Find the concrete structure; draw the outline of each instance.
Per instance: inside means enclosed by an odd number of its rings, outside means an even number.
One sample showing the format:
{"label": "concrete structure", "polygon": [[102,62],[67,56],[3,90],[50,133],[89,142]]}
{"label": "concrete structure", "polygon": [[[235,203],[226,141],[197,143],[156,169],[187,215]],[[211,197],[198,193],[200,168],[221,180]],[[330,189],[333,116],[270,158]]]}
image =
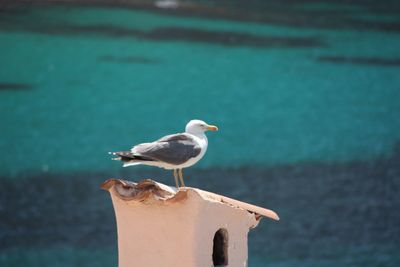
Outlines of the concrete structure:
{"label": "concrete structure", "polygon": [[110,192],[115,210],[118,234],[119,267],[137,267],[182,266],[186,267],[225,266],[247,266],[247,237],[249,229],[256,227],[262,216],[280,220],[275,212],[216,194],[189,187],[182,188],[178,191],[174,188],[149,180],[142,181],[138,184],[122,180],[110,179],[102,184],[102,188]]}

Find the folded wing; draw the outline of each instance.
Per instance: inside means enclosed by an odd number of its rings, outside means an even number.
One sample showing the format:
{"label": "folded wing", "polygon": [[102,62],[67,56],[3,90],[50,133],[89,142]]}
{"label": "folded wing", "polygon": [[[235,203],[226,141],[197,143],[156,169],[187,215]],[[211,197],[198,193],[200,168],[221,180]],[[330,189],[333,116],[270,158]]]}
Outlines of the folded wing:
{"label": "folded wing", "polygon": [[149,160],[163,162],[170,164],[177,165],[182,164],[195,157],[200,154],[201,149],[198,143],[190,136],[183,133],[181,134],[175,134],[166,136],[154,142],[150,143],[144,143],[136,146],[131,149],[132,159],[145,160],[143,161]]}

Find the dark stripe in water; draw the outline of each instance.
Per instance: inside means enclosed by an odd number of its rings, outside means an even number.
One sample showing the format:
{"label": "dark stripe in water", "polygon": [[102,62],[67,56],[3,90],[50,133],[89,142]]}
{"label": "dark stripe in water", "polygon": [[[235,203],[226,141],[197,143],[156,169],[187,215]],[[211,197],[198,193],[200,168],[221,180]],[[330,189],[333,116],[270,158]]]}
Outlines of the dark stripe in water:
{"label": "dark stripe in water", "polygon": [[[141,9],[165,15],[182,16],[191,16],[220,19],[249,22],[265,23],[271,25],[298,28],[323,29],[377,31],[389,32],[396,33],[400,33],[400,23],[398,20],[386,21],[383,16],[398,16],[400,12],[400,5],[398,1],[390,1],[383,4],[378,1],[345,1],[340,3],[336,3],[335,8],[332,7],[333,3],[329,0],[313,1],[287,1],[283,4],[278,1],[271,0],[267,1],[248,1],[244,4],[240,1],[193,1],[182,4],[178,3],[179,7],[166,9],[156,7],[153,1],[141,1],[135,0],[119,2],[108,0],[97,1],[83,0],[60,0],[56,2],[47,0],[34,1],[34,4],[49,5],[74,5],[91,7],[96,6],[100,6],[109,8],[116,7],[122,8]],[[20,5],[27,4],[31,5],[33,1],[21,1]],[[11,1],[6,1],[11,6],[19,6]],[[366,19],[362,15],[368,15],[374,19]],[[317,5],[314,9],[311,5]]]}
{"label": "dark stripe in water", "polygon": [[99,35],[103,37],[114,38],[118,37],[123,38],[136,38],[159,41],[179,41],[205,43],[215,44],[227,46],[240,46],[274,48],[310,48],[327,46],[319,37],[292,37],[266,36],[230,31],[225,31],[207,30],[194,28],[178,27],[162,27],[156,28],[150,31],[144,31],[137,29],[104,24],[90,25],[78,25],[80,26],[65,24],[47,24],[43,23],[31,24],[21,23],[17,21],[7,20],[2,24],[0,20],[0,31],[15,31],[30,32],[53,35]]}
{"label": "dark stripe in water", "polygon": [[378,58],[380,57],[354,57],[334,56],[321,56],[316,59],[319,61],[324,62],[339,63],[350,64],[371,65],[390,67],[400,67],[400,59]]}
{"label": "dark stripe in water", "polygon": [[33,88],[32,85],[28,84],[18,83],[0,83],[0,91],[17,90],[29,90]]}
{"label": "dark stripe in water", "polygon": [[156,40],[177,40],[218,44],[229,46],[242,46],[265,47],[289,48],[318,47],[326,46],[321,39],[316,37],[289,37],[267,36],[261,36],[252,34],[226,31],[215,31],[192,28],[178,27],[166,27],[162,28],[158,28],[144,35],[148,38]]}
{"label": "dark stripe in water", "polygon": [[[390,158],[341,164],[316,164],[309,163],[271,167],[247,167],[236,169],[215,168],[202,170],[190,169],[185,172],[186,181],[188,185],[215,192],[276,210],[282,219],[278,224],[264,219],[256,230],[258,234],[250,235],[250,242],[255,252],[276,257],[296,258],[309,257],[334,257],[331,248],[353,246],[379,247],[383,244],[387,245],[400,246],[400,213],[396,211],[400,205],[400,150],[397,145],[397,152]],[[99,184],[109,177],[121,177],[135,181],[147,178],[154,178],[162,183],[173,184],[172,173],[152,168],[139,169],[131,168],[118,174],[88,172],[55,174],[43,173],[29,174],[14,180],[8,176],[1,179],[0,200],[0,248],[39,246],[50,246],[54,244],[65,244],[71,246],[108,246],[116,243],[115,220],[110,198],[108,193],[99,189]]]}

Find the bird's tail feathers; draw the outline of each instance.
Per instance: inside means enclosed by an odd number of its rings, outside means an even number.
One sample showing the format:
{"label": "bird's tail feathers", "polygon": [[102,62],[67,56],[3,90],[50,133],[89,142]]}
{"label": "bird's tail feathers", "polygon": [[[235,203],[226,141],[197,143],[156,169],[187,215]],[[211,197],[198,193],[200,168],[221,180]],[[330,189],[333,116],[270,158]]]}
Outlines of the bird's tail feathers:
{"label": "bird's tail feathers", "polygon": [[130,161],[132,162],[125,162],[123,163],[123,167],[134,166],[135,165],[139,165],[143,163],[139,162],[134,162]]}
{"label": "bird's tail feathers", "polygon": [[113,158],[112,159],[112,160],[129,161],[133,159],[134,159],[134,155],[129,151],[119,151],[117,152],[108,152],[108,154],[115,156],[117,157]]}
{"label": "bird's tail feathers", "polygon": [[143,164],[143,162],[152,161],[154,161],[152,159],[144,157],[140,155],[134,154],[130,151],[121,151],[117,152],[109,152],[110,155],[113,155],[117,157],[111,159],[114,160],[120,161],[123,163],[123,167],[125,167]]}

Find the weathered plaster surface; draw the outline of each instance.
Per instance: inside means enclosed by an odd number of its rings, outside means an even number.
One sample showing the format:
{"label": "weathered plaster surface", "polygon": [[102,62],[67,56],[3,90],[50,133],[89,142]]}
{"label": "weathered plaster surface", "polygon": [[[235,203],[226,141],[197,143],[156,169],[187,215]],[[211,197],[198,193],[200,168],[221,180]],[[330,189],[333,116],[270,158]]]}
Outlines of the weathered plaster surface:
{"label": "weathered plaster surface", "polygon": [[[247,266],[247,236],[249,229],[256,227],[261,216],[255,210],[261,212],[263,216],[271,216],[275,219],[279,219],[277,215],[272,211],[208,192],[193,188],[182,188],[178,191],[174,188],[149,180],[145,180],[137,184],[121,180],[112,179],[105,182],[102,187],[110,192],[115,210],[118,232],[119,267],[145,266],[149,267],[156,266],[175,266],[196,267],[213,266],[212,256],[213,250],[213,239],[216,232],[220,229],[226,229],[228,233],[227,251],[228,255],[228,266]],[[248,207],[254,211],[248,211]]]}

